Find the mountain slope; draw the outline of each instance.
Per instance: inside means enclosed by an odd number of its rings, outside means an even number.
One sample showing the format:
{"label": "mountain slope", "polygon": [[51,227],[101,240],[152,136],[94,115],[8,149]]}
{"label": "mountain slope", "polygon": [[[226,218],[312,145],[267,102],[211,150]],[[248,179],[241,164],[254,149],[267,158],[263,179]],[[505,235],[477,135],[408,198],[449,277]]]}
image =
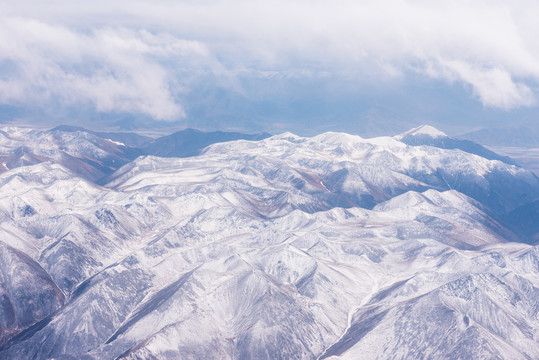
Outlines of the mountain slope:
{"label": "mountain slope", "polygon": [[87,132],[77,131],[64,131],[60,130],[42,131],[30,129],[10,127],[3,129],[0,133],[0,159],[4,171],[22,166],[31,165],[47,161],[52,161],[62,165],[69,169],[79,176],[88,180],[96,181],[142,154],[136,149],[109,139],[105,139]]}
{"label": "mountain slope", "polygon": [[140,147],[149,142],[153,140],[153,138],[133,133],[121,132],[101,132],[93,131],[80,127],[76,126],[64,125],[60,125],[48,131],[51,132],[82,132],[91,134],[99,137],[105,139],[109,139],[126,145],[132,147]]}
{"label": "mountain slope", "polygon": [[[528,171],[497,160],[490,160],[460,150],[408,145],[391,137],[367,139],[345,134],[327,133],[309,139],[287,133],[258,141],[242,140],[213,144],[197,156],[186,158],[140,157],[114,172],[103,187],[80,178],[67,168],[49,161],[0,173],[0,247],[5,264],[18,264],[23,276],[7,282],[9,272],[2,269],[0,286],[11,298],[0,297],[0,358],[34,359],[61,358],[171,358],[306,358],[410,358],[433,357],[538,358],[539,324],[536,299],[539,294],[539,248],[528,244],[504,225],[503,217],[531,204],[539,189],[538,179]],[[22,304],[31,297],[34,309],[18,322],[11,321],[8,304]],[[18,291],[16,284],[28,284],[29,293]]]}
{"label": "mountain slope", "polygon": [[431,146],[443,149],[459,149],[466,152],[477,155],[490,160],[499,160],[509,164],[516,165],[516,162],[507,156],[502,156],[476,143],[469,140],[463,140],[449,137],[444,133],[428,125],[424,125],[419,127],[395,136],[395,138],[409,145],[416,146],[424,145]]}

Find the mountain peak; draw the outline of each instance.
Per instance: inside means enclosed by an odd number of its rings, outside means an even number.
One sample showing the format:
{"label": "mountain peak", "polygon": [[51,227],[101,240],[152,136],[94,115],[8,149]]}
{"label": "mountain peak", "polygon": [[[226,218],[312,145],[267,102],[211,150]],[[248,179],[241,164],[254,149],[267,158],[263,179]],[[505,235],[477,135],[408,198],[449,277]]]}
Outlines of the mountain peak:
{"label": "mountain peak", "polygon": [[400,134],[396,136],[399,140],[406,136],[410,136],[425,135],[429,136],[433,138],[443,137],[447,137],[447,135],[443,132],[429,125],[422,125],[420,126],[412,129]]}
{"label": "mountain peak", "polygon": [[302,139],[302,137],[301,137],[288,131],[283,133],[271,136],[272,139],[287,140],[292,141],[296,141]]}
{"label": "mountain peak", "polygon": [[341,144],[358,142],[364,140],[358,135],[353,135],[345,133],[339,132],[326,132],[313,137],[316,141],[319,141],[327,143],[337,144]]}
{"label": "mountain peak", "polygon": [[89,132],[91,131],[82,127],[69,125],[60,125],[58,126],[53,128],[47,131],[52,132],[56,131],[67,132],[74,132],[78,131],[85,132]]}

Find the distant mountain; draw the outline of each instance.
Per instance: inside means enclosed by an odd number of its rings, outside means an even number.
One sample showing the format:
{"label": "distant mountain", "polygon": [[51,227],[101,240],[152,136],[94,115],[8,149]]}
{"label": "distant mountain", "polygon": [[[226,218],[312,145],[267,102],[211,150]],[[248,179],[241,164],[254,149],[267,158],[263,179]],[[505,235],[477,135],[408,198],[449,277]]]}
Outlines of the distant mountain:
{"label": "distant mountain", "polygon": [[415,128],[406,131],[396,136],[396,138],[401,139],[409,137],[414,138],[418,138],[422,137],[434,139],[441,138],[447,138],[448,136],[443,132],[429,125],[422,125]]}
{"label": "distant mountain", "polygon": [[78,126],[60,125],[48,131],[51,132],[81,132],[90,134],[134,148],[139,148],[141,154],[165,157],[184,157],[196,155],[205,147],[214,143],[238,140],[242,139],[255,141],[264,139],[272,135],[267,133],[251,134],[218,131],[214,132],[206,132],[189,128],[167,135],[155,139],[150,137],[133,133],[121,132],[99,132],[86,129]]}
{"label": "distant mountain", "polygon": [[174,133],[170,135],[161,137],[150,142],[143,146],[144,152],[149,155],[153,155],[163,157],[185,157],[198,155],[202,149],[214,143],[238,140],[250,140],[255,141],[267,138],[272,135],[267,133],[255,134],[246,134],[235,132],[224,132],[220,131],[214,132],[205,132],[193,129],[186,129]]}
{"label": "distant mountain", "polygon": [[526,126],[524,127],[517,127],[495,128],[483,129],[467,133],[460,136],[460,138],[470,140],[486,146],[503,146],[526,147],[539,147],[539,127]]}
{"label": "distant mountain", "polygon": [[104,139],[109,139],[114,141],[119,142],[131,147],[140,147],[149,142],[153,140],[153,138],[133,133],[121,132],[98,132],[90,130],[81,127],[66,125],[60,125],[48,131],[53,132],[57,131],[64,132],[77,132],[77,131],[89,133],[95,135]]}
{"label": "distant mountain", "polygon": [[459,149],[466,152],[477,155],[490,160],[499,160],[509,164],[516,165],[515,161],[508,157],[500,155],[474,142],[467,140],[462,140],[449,137],[444,133],[428,125],[423,125],[398,135],[395,138],[409,145],[415,146],[426,145],[444,149]]}

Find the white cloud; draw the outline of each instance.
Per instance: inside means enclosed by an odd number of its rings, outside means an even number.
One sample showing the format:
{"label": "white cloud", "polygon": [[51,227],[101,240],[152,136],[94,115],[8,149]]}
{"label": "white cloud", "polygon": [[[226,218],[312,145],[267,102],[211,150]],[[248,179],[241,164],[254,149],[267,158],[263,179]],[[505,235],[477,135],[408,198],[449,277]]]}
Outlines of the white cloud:
{"label": "white cloud", "polygon": [[175,89],[170,89],[174,83],[172,67],[207,57],[209,51],[201,42],[178,39],[169,34],[153,34],[144,30],[139,31],[122,28],[111,28],[93,29],[86,33],[69,29],[58,25],[53,26],[36,20],[16,19],[3,19],[0,23],[0,59],[6,69],[0,77],[0,101],[8,103],[42,103],[52,99],[68,105],[76,105],[87,102],[93,104],[98,111],[121,111],[141,113],[163,120],[174,120],[184,115],[183,109],[174,98]]}
{"label": "white cloud", "polygon": [[89,3],[56,0],[48,2],[22,1],[0,4],[0,13],[5,16],[0,26],[0,57],[15,62],[17,70],[4,77],[0,85],[0,98],[4,101],[23,100],[23,93],[32,92],[38,97],[60,96],[65,102],[90,101],[103,111],[117,109],[142,112],[158,118],[171,119],[181,115],[183,110],[176,97],[177,87],[196,86],[196,71],[209,72],[237,87],[233,78],[236,73],[272,71],[327,74],[349,73],[364,81],[391,81],[402,78],[412,68],[436,79],[466,83],[485,106],[506,109],[534,105],[539,81],[539,23],[534,15],[539,13],[539,3],[531,0],[479,0],[475,1],[453,0],[428,1],[424,0],[355,0],[313,1],[285,0],[129,1],[96,0]]}
{"label": "white cloud", "polygon": [[440,69],[435,70],[430,66],[427,71],[432,77],[443,77],[450,81],[460,81],[470,85],[475,93],[480,99],[484,106],[497,107],[507,110],[522,106],[530,106],[535,104],[535,99],[532,91],[529,87],[522,83],[514,82],[509,72],[500,68],[487,68],[475,67],[464,61],[449,61],[439,60]]}

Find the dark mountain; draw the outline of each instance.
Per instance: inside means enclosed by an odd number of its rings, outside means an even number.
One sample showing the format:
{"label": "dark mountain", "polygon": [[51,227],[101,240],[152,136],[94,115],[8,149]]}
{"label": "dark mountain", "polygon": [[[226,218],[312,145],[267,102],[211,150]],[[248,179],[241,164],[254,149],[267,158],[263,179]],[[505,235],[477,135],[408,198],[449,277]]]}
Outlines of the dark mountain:
{"label": "dark mountain", "polygon": [[507,218],[507,222],[514,231],[521,234],[523,237],[528,238],[528,242],[532,244],[539,244],[539,200],[529,203],[517,208],[508,214]]}
{"label": "dark mountain", "polygon": [[252,134],[246,134],[235,132],[224,132],[220,131],[212,132],[205,132],[193,129],[185,129],[166,136],[164,136],[154,140],[143,147],[144,152],[149,155],[153,155],[163,157],[186,157],[198,155],[203,148],[215,143],[239,140],[261,140],[272,136],[268,133]]}
{"label": "dark mountain", "polygon": [[539,126],[523,126],[521,127],[495,128],[477,130],[477,131],[470,132],[460,136],[460,138],[469,140],[488,146],[503,146],[526,147],[539,147]]}

